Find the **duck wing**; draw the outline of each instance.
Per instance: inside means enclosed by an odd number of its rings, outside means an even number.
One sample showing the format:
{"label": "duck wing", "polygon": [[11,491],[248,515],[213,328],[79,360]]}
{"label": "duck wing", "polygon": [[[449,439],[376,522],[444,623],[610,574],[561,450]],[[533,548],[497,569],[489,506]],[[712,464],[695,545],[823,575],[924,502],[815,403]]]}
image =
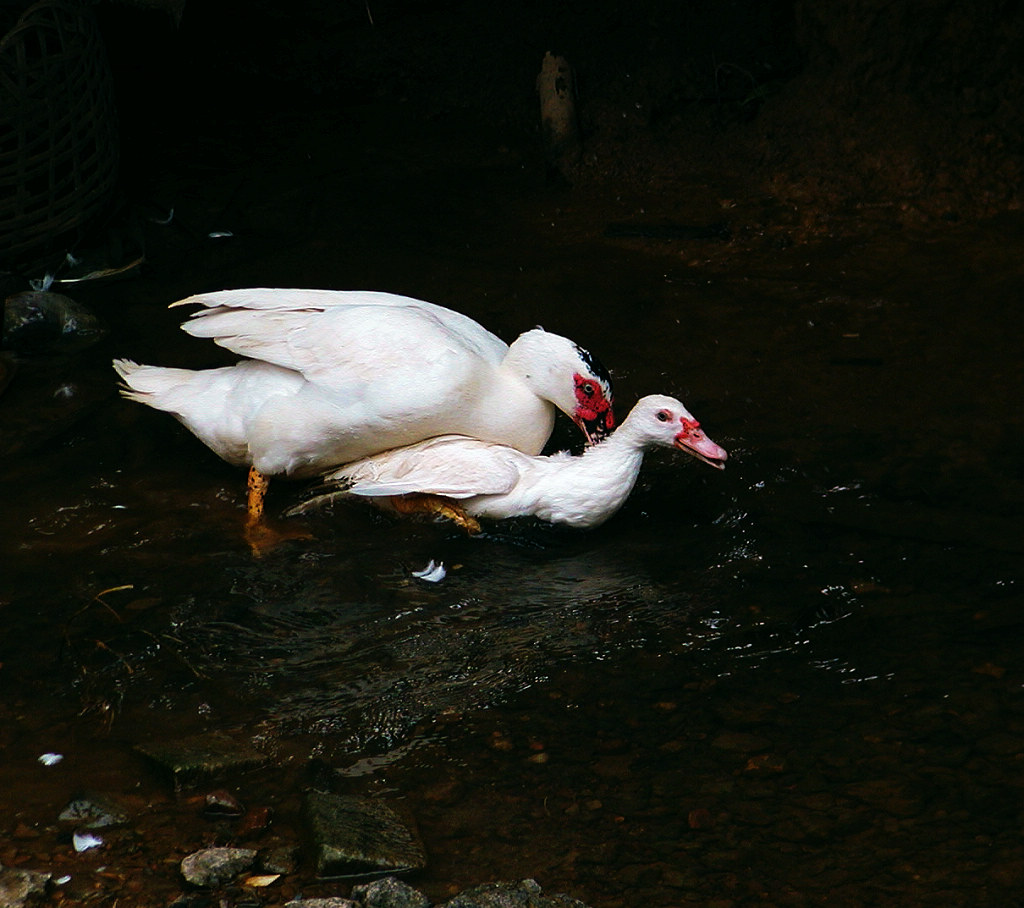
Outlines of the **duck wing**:
{"label": "duck wing", "polygon": [[326,389],[347,393],[369,382],[407,380],[443,388],[449,382],[470,380],[474,369],[496,369],[509,347],[472,319],[453,310],[408,297],[380,292],[265,288],[226,291],[192,296],[171,305],[197,304],[203,306],[181,328],[195,337],[207,338],[238,355],[274,364],[301,373],[306,379]]}
{"label": "duck wing", "polygon": [[349,494],[371,497],[424,493],[459,499],[482,495],[508,494],[517,486],[531,458],[508,446],[489,443],[461,436],[448,435],[435,438],[410,446],[391,450],[340,468],[325,477],[327,486],[341,486]]}

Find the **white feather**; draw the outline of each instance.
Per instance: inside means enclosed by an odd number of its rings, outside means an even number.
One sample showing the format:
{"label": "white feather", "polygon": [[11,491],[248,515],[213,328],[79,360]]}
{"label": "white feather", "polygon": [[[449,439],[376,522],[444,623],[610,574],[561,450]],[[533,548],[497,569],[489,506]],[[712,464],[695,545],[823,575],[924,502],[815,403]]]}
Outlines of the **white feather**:
{"label": "white feather", "polygon": [[79,853],[104,845],[104,840],[90,833],[83,833],[77,832],[73,834],[72,839],[74,850]]}
{"label": "white feather", "polygon": [[442,581],[445,577],[447,572],[443,562],[435,562],[432,558],[424,569],[417,571],[412,571],[412,576],[427,582],[436,583]]}

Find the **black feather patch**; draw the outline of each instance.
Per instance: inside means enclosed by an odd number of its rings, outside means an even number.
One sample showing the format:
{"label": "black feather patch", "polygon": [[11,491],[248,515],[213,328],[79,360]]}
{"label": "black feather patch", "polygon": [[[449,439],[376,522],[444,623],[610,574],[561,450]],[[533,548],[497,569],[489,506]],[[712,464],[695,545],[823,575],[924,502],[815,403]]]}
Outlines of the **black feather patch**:
{"label": "black feather patch", "polygon": [[604,383],[609,389],[613,385],[610,374],[600,361],[591,353],[578,345],[574,345],[580,357],[590,370],[593,375]]}

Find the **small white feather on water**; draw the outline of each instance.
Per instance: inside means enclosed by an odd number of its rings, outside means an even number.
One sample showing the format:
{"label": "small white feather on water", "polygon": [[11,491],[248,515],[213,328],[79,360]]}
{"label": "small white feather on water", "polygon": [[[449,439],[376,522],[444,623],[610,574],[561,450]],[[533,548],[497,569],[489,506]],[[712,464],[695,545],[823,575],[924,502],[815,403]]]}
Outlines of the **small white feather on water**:
{"label": "small white feather on water", "polygon": [[412,571],[412,576],[427,582],[437,583],[443,580],[447,573],[443,562],[435,562],[432,558],[425,569],[418,571]]}
{"label": "small white feather on water", "polygon": [[75,851],[80,853],[102,845],[104,844],[102,839],[89,833],[74,833],[72,840]]}
{"label": "small white feather on water", "polygon": [[63,754],[49,752],[43,754],[38,757],[38,761],[45,766],[55,766],[63,760]]}

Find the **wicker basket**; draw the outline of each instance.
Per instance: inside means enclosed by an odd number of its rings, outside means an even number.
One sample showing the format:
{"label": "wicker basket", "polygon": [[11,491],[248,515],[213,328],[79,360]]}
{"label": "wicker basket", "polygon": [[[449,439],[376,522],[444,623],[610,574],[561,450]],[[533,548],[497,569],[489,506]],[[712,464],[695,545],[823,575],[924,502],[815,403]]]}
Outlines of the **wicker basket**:
{"label": "wicker basket", "polygon": [[92,7],[82,0],[43,0],[28,7],[0,42],[0,267],[9,268],[29,263],[75,238],[67,236],[111,203],[118,170],[118,138],[110,70]]}

